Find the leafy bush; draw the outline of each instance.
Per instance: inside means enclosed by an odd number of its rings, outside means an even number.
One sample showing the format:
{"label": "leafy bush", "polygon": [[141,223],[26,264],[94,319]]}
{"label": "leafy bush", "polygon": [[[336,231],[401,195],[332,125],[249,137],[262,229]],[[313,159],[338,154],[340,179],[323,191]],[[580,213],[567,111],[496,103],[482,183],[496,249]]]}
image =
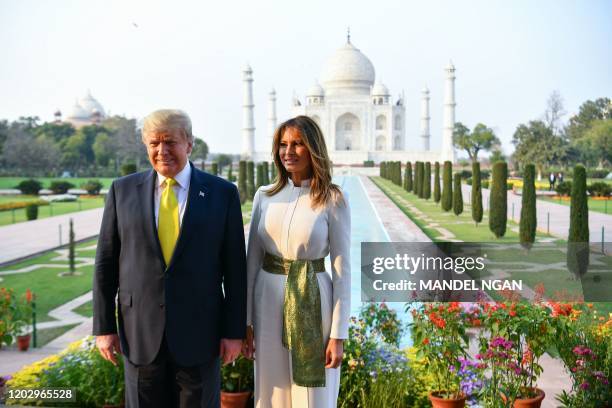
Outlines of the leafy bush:
{"label": "leafy bush", "polygon": [[48,201],[42,200],[37,200],[35,201],[23,201],[4,203],[0,204],[0,211],[6,211],[16,209],[20,209],[25,208],[29,205],[31,204],[35,204],[39,206],[41,206],[49,205]]}
{"label": "leafy bush", "polygon": [[612,192],[612,186],[609,184],[605,182],[594,182],[587,187],[587,191],[588,191],[590,196],[605,197],[609,196]]}
{"label": "leafy bush", "polygon": [[33,179],[27,179],[29,180],[24,180],[19,183],[15,188],[20,190],[22,194],[29,195],[37,195],[42,188],[42,183],[37,180]]}
{"label": "leafy bush", "polygon": [[468,170],[462,170],[458,173],[460,173],[462,179],[467,179],[472,177],[472,171]]}
{"label": "leafy bush", "polygon": [[609,169],[589,169],[587,172],[587,176],[588,178],[601,179],[606,178],[606,176],[612,171]]}
{"label": "leafy bush", "polygon": [[[76,393],[76,406],[87,408],[99,407],[105,404],[119,405],[122,401],[124,396],[123,364],[120,355],[117,367],[108,361],[103,359],[96,347],[94,338],[91,336],[73,343],[66,349],[58,354],[53,355],[25,367],[13,375],[6,385],[12,388],[74,388]],[[12,399],[7,401],[8,405],[16,404],[23,405],[31,404],[36,401],[28,400],[16,400]]]}
{"label": "leafy bush", "polygon": [[75,185],[67,181],[60,181],[56,180],[51,182],[50,187],[50,191],[51,189],[54,194],[63,194],[67,193],[68,190],[75,187]]}
{"label": "leafy bush", "polygon": [[87,191],[88,193],[89,194],[94,195],[98,195],[103,186],[103,184],[98,180],[89,180],[88,182],[81,184],[81,188]]}
{"label": "leafy bush", "polygon": [[466,178],[466,184],[471,186],[472,184],[472,178],[468,178],[467,180]]}
{"label": "leafy bush", "polygon": [[514,184],[511,182],[507,182],[506,187],[507,190],[509,191],[513,190]]}
{"label": "leafy bush", "polygon": [[366,160],[363,162],[363,166],[366,167],[374,167],[374,165],[375,165],[373,160]]}
{"label": "leafy bush", "polygon": [[30,203],[25,207],[26,217],[29,220],[33,220],[37,219],[38,215],[38,205],[36,204]]}
{"label": "leafy bush", "polygon": [[559,195],[564,196],[569,196],[571,195],[572,187],[572,182],[570,181],[565,181],[561,183],[560,183],[556,186],[555,190]]}
{"label": "leafy bush", "polygon": [[227,392],[241,392],[254,390],[254,368],[253,361],[245,358],[243,356],[239,356],[233,363],[221,366],[221,390]]}
{"label": "leafy bush", "polygon": [[137,171],[137,169],[136,164],[132,163],[126,163],[121,166],[121,175],[124,176],[138,172]]}
{"label": "leafy bush", "polygon": [[481,182],[482,188],[486,188],[488,189],[490,185],[490,183],[488,179],[486,180],[482,180],[482,184]]}

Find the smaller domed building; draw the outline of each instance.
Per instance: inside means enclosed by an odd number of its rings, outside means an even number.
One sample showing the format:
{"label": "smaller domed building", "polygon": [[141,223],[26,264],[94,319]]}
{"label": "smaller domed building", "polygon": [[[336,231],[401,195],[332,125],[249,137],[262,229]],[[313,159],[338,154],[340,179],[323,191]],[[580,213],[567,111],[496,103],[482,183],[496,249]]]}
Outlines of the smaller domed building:
{"label": "smaller domed building", "polygon": [[[64,121],[72,124],[75,128],[79,128],[85,126],[93,124],[99,124],[102,120],[106,118],[106,114],[102,105],[92,96],[89,90],[84,97],[77,99],[69,112],[65,117]],[[55,117],[56,121],[62,121],[62,115],[61,111],[55,111]]]}

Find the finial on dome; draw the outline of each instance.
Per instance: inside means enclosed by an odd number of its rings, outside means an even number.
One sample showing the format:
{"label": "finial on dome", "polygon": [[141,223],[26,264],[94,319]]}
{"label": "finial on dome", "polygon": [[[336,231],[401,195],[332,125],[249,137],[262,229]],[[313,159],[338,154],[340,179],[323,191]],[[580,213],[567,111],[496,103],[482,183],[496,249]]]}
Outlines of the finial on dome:
{"label": "finial on dome", "polygon": [[347,27],[347,44],[350,44],[351,43],[350,38],[350,27],[351,26]]}

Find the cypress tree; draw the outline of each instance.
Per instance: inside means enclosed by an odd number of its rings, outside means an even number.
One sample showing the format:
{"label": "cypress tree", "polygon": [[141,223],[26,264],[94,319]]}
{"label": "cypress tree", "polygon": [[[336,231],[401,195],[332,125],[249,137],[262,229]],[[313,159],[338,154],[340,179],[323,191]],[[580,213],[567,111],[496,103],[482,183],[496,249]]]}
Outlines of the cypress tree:
{"label": "cypress tree", "polygon": [[445,161],[443,169],[443,188],[441,198],[441,206],[444,211],[450,211],[452,207],[452,163],[449,161]]}
{"label": "cypress tree", "polygon": [[413,193],[418,196],[419,172],[419,168],[418,161],[415,161],[414,168],[414,172],[413,189]]}
{"label": "cypress tree", "polygon": [[216,177],[218,174],[218,163],[216,162],[212,162],[211,169],[211,174],[215,175]]}
{"label": "cypress tree", "polygon": [[257,164],[256,181],[256,189],[257,189],[263,185],[264,185],[264,172],[263,163],[259,163]]}
{"label": "cypress tree", "polygon": [[201,165],[201,169],[202,171],[206,171],[206,165],[205,160],[202,160]]}
{"label": "cypress tree", "polygon": [[228,167],[227,174],[227,180],[231,182],[234,180],[232,180],[233,178],[232,169],[233,165],[231,162]]}
{"label": "cypress tree", "polygon": [[429,199],[431,198],[431,165],[430,161],[425,163],[424,178],[424,183],[423,194],[424,198],[428,200]]}
{"label": "cypress tree", "polygon": [[477,225],[482,221],[483,217],[483,209],[482,198],[481,181],[480,164],[476,161],[472,163],[472,186],[471,193],[472,213],[472,217],[476,224]]}
{"label": "cypress tree", "polygon": [[254,161],[248,161],[247,164],[247,195],[248,199],[252,200],[256,191],[255,188]]}
{"label": "cypress tree", "polygon": [[413,190],[413,182],[412,165],[410,161],[407,162],[406,171],[407,175],[406,176],[406,191],[410,191],[409,192]]}
{"label": "cypress tree", "polygon": [[381,161],[380,166],[380,176],[381,178],[385,178],[385,171],[384,173],[385,162],[383,161]]}
{"label": "cypress tree", "polygon": [[269,185],[270,184],[269,169],[269,163],[266,161],[264,161],[263,164],[264,180],[263,184],[265,185]]}
{"label": "cypress tree", "polygon": [[461,183],[461,173],[455,173],[454,177],[453,198],[453,211],[456,216],[460,215],[463,211],[463,203]]}
{"label": "cypress tree", "polygon": [[425,179],[424,162],[419,162],[419,188],[418,197],[420,198],[424,198],[424,189]]}
{"label": "cypress tree", "polygon": [[238,187],[241,203],[245,202],[247,198],[247,185],[246,178],[247,166],[246,161],[242,160],[239,163]]}
{"label": "cypress tree", "polygon": [[408,176],[408,167],[407,164],[404,168],[404,171],[402,183],[402,188],[405,190],[407,190]]}
{"label": "cypress tree", "polygon": [[492,183],[490,192],[489,213],[489,225],[490,229],[497,238],[503,237],[505,235],[507,223],[507,162],[501,162],[494,163],[492,175]]}
{"label": "cypress tree", "polygon": [[397,161],[396,163],[395,161],[396,167],[396,173],[395,171],[396,177],[396,184],[401,187],[402,183],[401,162],[402,161]]}
{"label": "cypress tree", "polygon": [[440,166],[439,162],[435,162],[434,169],[434,190],[433,194],[434,202],[438,203],[438,201],[439,203],[441,198],[440,185]]}
{"label": "cypress tree", "polygon": [[69,275],[73,275],[76,269],[75,266],[75,236],[73,223],[73,219],[70,218],[69,223],[69,251],[68,255],[69,263]]}
{"label": "cypress tree", "polygon": [[572,186],[570,216],[570,225],[568,239],[567,264],[569,270],[578,278],[585,275],[588,269],[589,263],[589,236],[588,213],[588,204],[586,191],[586,169],[581,165],[574,167]]}
{"label": "cypress tree", "polygon": [[423,169],[422,162],[418,161],[416,163],[416,190],[415,194],[420,198],[422,198],[422,183],[423,179],[422,175]]}
{"label": "cypress tree", "polygon": [[271,182],[274,182],[276,178],[277,172],[276,166],[275,162],[272,162],[270,169],[271,175]]}
{"label": "cypress tree", "polygon": [[520,243],[525,248],[530,249],[535,240],[536,230],[537,225],[536,210],[535,170],[535,167],[532,163],[525,166],[523,173],[523,183],[521,209],[519,231]]}

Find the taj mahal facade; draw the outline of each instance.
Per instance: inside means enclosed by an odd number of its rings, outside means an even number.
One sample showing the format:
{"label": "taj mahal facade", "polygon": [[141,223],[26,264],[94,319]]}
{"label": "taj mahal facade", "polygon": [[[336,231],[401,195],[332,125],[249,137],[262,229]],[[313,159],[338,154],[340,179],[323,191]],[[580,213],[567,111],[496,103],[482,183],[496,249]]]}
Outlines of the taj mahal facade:
{"label": "taj mahal facade", "polygon": [[[455,153],[452,142],[452,138],[455,121],[455,68],[450,62],[445,69],[445,79],[442,141],[440,150],[430,150],[430,128],[429,89],[423,88],[421,96],[420,129],[418,133],[420,150],[406,149],[406,134],[417,134],[406,127],[406,112],[403,95],[394,100],[386,86],[376,79],[374,64],[361,51],[352,44],[349,35],[346,44],[335,52],[324,67],[321,77],[322,84],[315,82],[306,92],[303,101],[294,95],[291,110],[292,116],[307,115],[317,122],[323,132],[331,159],[335,165],[353,165],[371,161],[378,163],[382,161],[455,161]],[[268,123],[264,146],[255,146],[255,137],[253,93],[253,71],[247,64],[243,69],[243,103],[242,158],[258,161],[271,161],[269,148],[272,144],[272,135],[277,125],[276,104],[276,94],[273,89],[268,96]]]}

